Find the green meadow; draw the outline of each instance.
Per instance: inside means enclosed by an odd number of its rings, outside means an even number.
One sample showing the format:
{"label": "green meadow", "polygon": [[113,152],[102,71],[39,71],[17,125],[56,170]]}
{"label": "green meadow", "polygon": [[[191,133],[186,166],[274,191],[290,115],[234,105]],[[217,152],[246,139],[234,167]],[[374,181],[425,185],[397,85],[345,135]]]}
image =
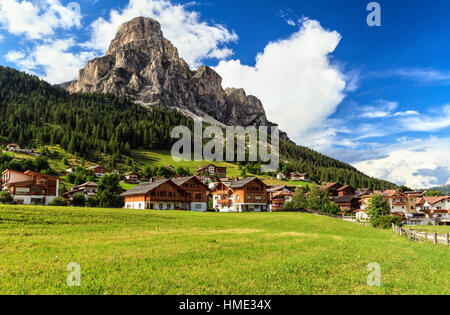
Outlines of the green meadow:
{"label": "green meadow", "polygon": [[[411,226],[411,229],[414,230],[426,232],[443,234],[450,233],[450,226]],[[408,226],[404,227],[408,229],[410,227]]]}
{"label": "green meadow", "polygon": [[[0,294],[223,294],[450,294],[450,248],[443,245],[436,246],[431,243],[415,243],[388,230],[379,230],[331,218],[297,213],[250,213],[234,214],[140,211],[103,209],[9,206],[0,206]],[[73,261],[81,266],[81,287],[70,287],[65,283],[69,273],[67,267]],[[375,262],[381,266],[381,287],[367,286],[368,265]]]}

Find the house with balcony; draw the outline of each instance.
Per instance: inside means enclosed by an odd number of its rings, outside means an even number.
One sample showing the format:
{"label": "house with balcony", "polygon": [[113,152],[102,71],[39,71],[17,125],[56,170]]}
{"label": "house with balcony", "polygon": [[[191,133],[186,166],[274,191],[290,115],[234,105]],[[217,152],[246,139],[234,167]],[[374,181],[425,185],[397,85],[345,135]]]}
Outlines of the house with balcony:
{"label": "house with balcony", "polygon": [[341,184],[334,182],[332,183],[327,183],[323,184],[320,188],[321,191],[327,191],[331,200],[333,200],[337,197],[339,196],[339,189],[344,186],[341,185]]}
{"label": "house with balcony", "polygon": [[100,178],[105,176],[107,172],[106,168],[100,165],[96,165],[88,168],[88,170],[89,170],[93,171],[96,177]]}
{"label": "house with balcony", "polygon": [[421,197],[417,197],[416,200],[416,207],[417,211],[424,212],[428,210],[449,210],[450,208],[450,196],[425,196]]}
{"label": "house with balcony", "polygon": [[356,196],[356,189],[349,185],[347,185],[342,187],[337,190],[338,196],[338,197],[349,196]]}
{"label": "house with balcony", "polygon": [[143,183],[120,195],[125,199],[125,209],[172,210],[189,210],[191,200],[190,200],[186,191],[169,179],[165,179]]}
{"label": "house with balcony", "polygon": [[270,204],[269,195],[267,191],[268,186],[259,179],[254,177],[250,178],[231,181],[223,181],[217,184],[211,192],[213,200],[213,208],[220,212],[266,212],[270,210]]}
{"label": "house with balcony", "polygon": [[42,204],[47,205],[55,198],[59,196],[59,177],[48,175],[32,171],[22,172],[8,169],[2,172],[1,190],[8,191],[13,195],[15,203],[27,205],[40,205]]}
{"label": "house with balcony", "polygon": [[306,173],[302,173],[294,172],[290,174],[290,180],[293,181],[309,181],[309,175]]}
{"label": "house with balcony", "polygon": [[219,167],[211,164],[209,165],[205,165],[199,168],[195,171],[194,175],[199,176],[206,176],[224,178],[227,176],[227,168],[225,167]]}
{"label": "house with balcony", "polygon": [[98,184],[93,182],[88,182],[81,185],[74,187],[69,191],[63,194],[63,195],[67,200],[69,204],[72,202],[74,195],[80,194],[84,195],[84,196],[86,200],[97,195],[98,191]]}
{"label": "house with balcony", "polygon": [[284,172],[279,172],[276,176],[277,179],[280,180],[288,180],[290,177],[290,173]]}
{"label": "house with balcony", "polygon": [[125,174],[125,178],[124,182],[128,184],[139,184],[140,180],[140,175],[138,173],[134,172],[130,172]]}
{"label": "house with balcony", "polygon": [[294,192],[289,191],[289,192],[281,190],[271,194],[270,201],[270,210],[274,212],[285,210],[286,204],[288,202],[292,202],[293,200]]}
{"label": "house with balcony", "polygon": [[187,210],[201,212],[206,212],[208,207],[208,197],[209,191],[207,186],[195,176],[189,177],[182,177],[173,179],[172,181],[186,192],[189,203],[189,206]]}
{"label": "house with balcony", "polygon": [[[413,194],[406,194],[398,190],[386,190],[382,191],[375,191],[373,194],[381,196],[386,200],[390,207],[392,214],[400,214],[404,215],[409,214],[413,214],[417,213],[416,206],[416,202],[417,196]],[[367,207],[367,203],[371,196],[364,196],[361,200],[361,209],[365,210]]]}
{"label": "house with balcony", "polygon": [[357,197],[353,195],[341,195],[337,197],[334,201],[339,207],[341,212],[346,213],[354,213],[354,211],[360,210],[360,198]]}
{"label": "house with balcony", "polygon": [[21,146],[15,143],[11,143],[6,146],[6,150],[9,152],[16,153],[33,154],[34,153],[33,150],[27,149],[22,149]]}

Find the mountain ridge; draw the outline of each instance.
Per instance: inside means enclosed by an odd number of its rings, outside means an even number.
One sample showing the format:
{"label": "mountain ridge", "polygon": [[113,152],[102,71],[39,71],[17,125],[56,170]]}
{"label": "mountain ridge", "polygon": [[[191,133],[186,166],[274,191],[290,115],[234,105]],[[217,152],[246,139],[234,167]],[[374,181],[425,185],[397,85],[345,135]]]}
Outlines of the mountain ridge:
{"label": "mountain ridge", "polygon": [[[119,95],[125,94],[142,106],[149,107],[160,105],[177,108],[191,117],[202,117],[209,123],[217,123],[230,126],[275,126],[276,124],[268,121],[262,102],[255,96],[247,95],[243,89],[235,88],[223,89],[221,76],[211,68],[203,65],[196,70],[191,70],[187,63],[179,56],[177,48],[168,40],[164,37],[159,22],[150,18],[138,17],[120,26],[105,55],[89,61],[84,69],[81,69],[77,80],[60,85],[71,93],[78,92],[89,92],[112,93]],[[287,140],[287,135],[283,132],[281,137]]]}

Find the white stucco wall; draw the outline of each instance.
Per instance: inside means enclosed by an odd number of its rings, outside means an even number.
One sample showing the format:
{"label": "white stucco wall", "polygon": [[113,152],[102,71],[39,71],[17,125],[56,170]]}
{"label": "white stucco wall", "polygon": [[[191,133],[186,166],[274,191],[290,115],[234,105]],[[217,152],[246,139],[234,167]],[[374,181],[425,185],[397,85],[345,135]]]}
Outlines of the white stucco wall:
{"label": "white stucco wall", "polygon": [[126,202],[124,208],[127,209],[145,209],[146,205],[145,206],[145,201],[142,201],[138,202]]}
{"label": "white stucco wall", "polygon": [[206,212],[207,210],[207,203],[200,203],[192,202],[190,205],[190,210],[194,212]]}
{"label": "white stucco wall", "polygon": [[[15,194],[14,199],[16,202],[23,202],[24,205],[32,205],[37,203],[40,204],[41,200],[45,198],[45,205],[49,205],[53,200],[57,196],[25,196],[16,195]],[[32,201],[36,201],[36,203],[34,202]]]}

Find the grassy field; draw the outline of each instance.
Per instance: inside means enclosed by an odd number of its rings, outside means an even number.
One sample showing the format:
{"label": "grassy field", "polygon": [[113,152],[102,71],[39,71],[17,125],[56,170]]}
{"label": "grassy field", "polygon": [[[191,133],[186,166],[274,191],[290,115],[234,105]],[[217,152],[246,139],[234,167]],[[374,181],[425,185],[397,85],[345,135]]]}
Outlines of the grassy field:
{"label": "grassy field", "polygon": [[[133,211],[104,209],[0,206],[0,294],[237,294],[450,294],[450,248],[444,246],[412,242],[389,231],[379,230],[325,217],[294,213],[278,214],[266,213],[226,214],[208,213]],[[367,265],[375,261],[381,265],[382,287],[368,287],[367,282]],[[81,287],[67,287],[66,279],[70,272],[65,269],[71,261],[81,265]]]}
{"label": "grassy field", "polygon": [[[131,155],[133,159],[138,165],[142,167],[146,165],[162,166],[166,166],[171,165],[175,167],[181,167],[186,168],[193,172],[202,166],[206,165],[211,163],[205,160],[199,161],[185,161],[175,162],[173,159],[171,154],[167,152],[145,151],[138,151],[134,150]],[[241,175],[241,171],[237,165],[225,162],[215,162],[211,164],[213,164],[220,167],[227,167],[227,176],[232,177],[237,177]]]}

